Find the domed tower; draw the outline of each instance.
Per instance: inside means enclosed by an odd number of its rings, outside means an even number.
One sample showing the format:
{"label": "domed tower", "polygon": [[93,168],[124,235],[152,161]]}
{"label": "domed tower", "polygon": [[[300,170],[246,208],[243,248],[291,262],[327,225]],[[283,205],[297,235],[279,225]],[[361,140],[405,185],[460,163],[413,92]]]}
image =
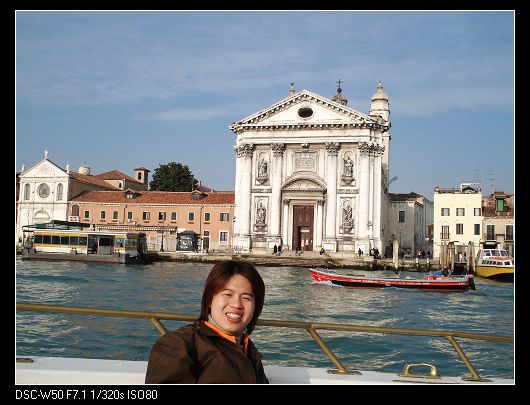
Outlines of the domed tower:
{"label": "domed tower", "polygon": [[383,86],[381,81],[379,81],[377,86],[377,90],[372,97],[371,102],[371,106],[369,114],[371,116],[379,116],[386,120],[386,121],[390,121],[390,116],[389,103],[387,94],[383,92]]}

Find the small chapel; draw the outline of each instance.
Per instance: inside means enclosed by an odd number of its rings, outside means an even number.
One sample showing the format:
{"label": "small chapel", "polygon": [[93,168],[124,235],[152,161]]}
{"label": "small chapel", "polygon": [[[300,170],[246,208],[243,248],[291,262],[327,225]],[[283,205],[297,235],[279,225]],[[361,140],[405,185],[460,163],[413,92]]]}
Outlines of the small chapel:
{"label": "small chapel", "polygon": [[375,248],[383,252],[389,238],[385,233],[385,226],[390,206],[388,191],[389,178],[390,114],[388,97],[383,91],[381,81],[371,99],[369,114],[365,114],[348,106],[339,83],[335,95],[330,99],[307,90],[296,91],[292,82],[288,96],[274,104],[234,123],[229,127],[236,135],[235,153],[236,157],[235,204],[233,245],[242,251],[264,252],[272,250],[275,244],[284,250],[356,253],[360,250],[367,253]]}

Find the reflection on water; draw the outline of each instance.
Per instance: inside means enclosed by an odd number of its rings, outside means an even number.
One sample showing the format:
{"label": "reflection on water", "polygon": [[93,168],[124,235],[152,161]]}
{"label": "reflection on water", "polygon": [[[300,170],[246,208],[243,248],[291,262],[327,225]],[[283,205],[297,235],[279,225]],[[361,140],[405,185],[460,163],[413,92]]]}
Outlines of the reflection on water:
{"label": "reflection on water", "polygon": [[[265,304],[261,318],[422,329],[457,330],[509,336],[513,335],[513,284],[498,283],[476,278],[477,290],[463,293],[447,293],[388,288],[348,288],[313,282],[307,269],[290,267],[258,267],[266,285]],[[190,264],[175,262],[160,262],[147,266],[127,266],[112,264],[24,261],[17,261],[17,300],[51,304],[180,313],[199,315],[203,285],[212,264]],[[126,360],[146,360],[150,350],[159,335],[148,320],[56,314],[38,314],[24,311],[17,314],[17,354],[121,359]],[[369,370],[401,371],[406,362],[426,362],[435,364],[442,375],[463,375],[467,370],[445,338],[325,331],[318,332],[347,367]],[[306,331],[257,326],[252,338],[264,356],[264,364],[296,366],[331,367],[331,363]],[[513,377],[513,345],[457,339],[478,371],[485,376]],[[183,322],[164,322],[169,330],[182,326]]]}

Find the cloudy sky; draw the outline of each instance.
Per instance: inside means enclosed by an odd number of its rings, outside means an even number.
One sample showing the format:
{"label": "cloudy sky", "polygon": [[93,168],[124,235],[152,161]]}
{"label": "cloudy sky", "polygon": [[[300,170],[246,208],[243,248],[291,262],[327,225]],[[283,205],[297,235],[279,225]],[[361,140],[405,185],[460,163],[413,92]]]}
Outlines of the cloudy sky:
{"label": "cloudy sky", "polygon": [[16,171],[24,164],[27,169],[42,159],[47,149],[50,160],[63,167],[87,164],[95,174],[114,169],[132,176],[134,168],[143,166],[151,170],[173,161],[188,165],[194,176],[217,190],[234,190],[235,171],[234,135],[227,127],[232,123],[287,97],[291,81],[297,90],[306,89],[331,99],[339,79],[349,107],[367,114],[379,79],[390,99],[391,118],[390,177],[397,176],[389,191],[397,193],[417,192],[432,199],[434,186],[455,187],[462,181],[481,182],[485,194],[494,190],[514,192],[514,15],[512,11],[401,12],[397,11],[328,11],[195,12],[187,11],[16,12]]}

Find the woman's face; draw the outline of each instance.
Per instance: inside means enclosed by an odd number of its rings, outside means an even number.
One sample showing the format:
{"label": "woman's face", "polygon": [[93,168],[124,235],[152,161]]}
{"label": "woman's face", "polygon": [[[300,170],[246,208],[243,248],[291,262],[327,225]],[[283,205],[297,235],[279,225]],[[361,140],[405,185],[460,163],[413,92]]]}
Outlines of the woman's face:
{"label": "woman's face", "polygon": [[223,289],[213,296],[210,308],[212,317],[216,325],[224,332],[228,334],[237,334],[244,330],[253,317],[255,306],[255,298],[249,280],[238,274],[230,278],[228,282]]}

